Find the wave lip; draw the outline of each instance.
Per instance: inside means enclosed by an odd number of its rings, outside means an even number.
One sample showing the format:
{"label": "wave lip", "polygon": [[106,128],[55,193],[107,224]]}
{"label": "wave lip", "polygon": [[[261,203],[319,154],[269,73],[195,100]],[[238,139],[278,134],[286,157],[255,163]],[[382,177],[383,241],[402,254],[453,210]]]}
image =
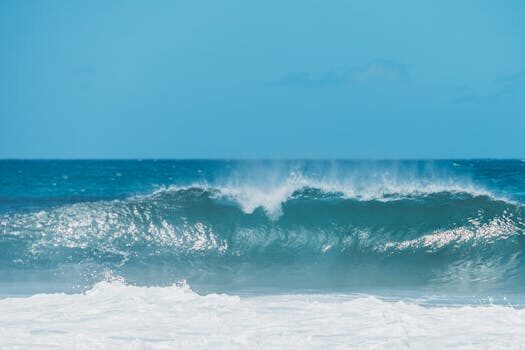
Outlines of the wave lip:
{"label": "wave lip", "polygon": [[483,188],[469,184],[459,183],[452,181],[443,181],[416,179],[405,181],[383,178],[379,181],[365,182],[350,180],[319,180],[293,174],[283,180],[275,182],[258,184],[254,183],[244,183],[238,182],[214,185],[207,183],[195,183],[184,186],[173,185],[159,188],[150,195],[156,197],[168,193],[188,191],[201,191],[209,194],[213,197],[230,199],[236,202],[246,214],[252,213],[258,208],[262,208],[271,219],[278,219],[282,214],[282,207],[287,201],[312,192],[318,194],[319,197],[327,196],[364,201],[388,201],[422,197],[439,193],[460,194],[465,194],[473,196],[486,196],[496,200],[512,202],[504,197],[498,196]]}

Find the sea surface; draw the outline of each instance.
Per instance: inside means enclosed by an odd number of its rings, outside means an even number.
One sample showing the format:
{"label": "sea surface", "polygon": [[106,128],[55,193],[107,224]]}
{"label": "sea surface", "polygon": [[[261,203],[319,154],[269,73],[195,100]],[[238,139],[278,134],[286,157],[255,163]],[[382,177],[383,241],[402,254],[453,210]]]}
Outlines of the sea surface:
{"label": "sea surface", "polygon": [[338,160],[63,160],[0,160],[0,349],[48,348],[211,349],[308,349],[389,348],[521,349],[525,340],[525,160],[400,160],[396,161]]}

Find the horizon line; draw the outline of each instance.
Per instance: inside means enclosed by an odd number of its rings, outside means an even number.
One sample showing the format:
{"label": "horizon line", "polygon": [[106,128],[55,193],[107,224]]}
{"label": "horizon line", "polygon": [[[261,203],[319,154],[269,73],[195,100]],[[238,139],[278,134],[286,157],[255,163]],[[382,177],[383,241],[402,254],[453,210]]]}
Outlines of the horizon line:
{"label": "horizon line", "polygon": [[74,158],[14,158],[7,157],[5,158],[0,158],[0,161],[324,161],[328,160],[333,161],[409,161],[422,160],[429,161],[480,160],[515,160],[524,161],[525,157],[514,157],[510,158],[504,157],[467,157],[463,158],[453,157],[450,158],[446,157],[424,158],[426,157],[401,157],[397,158],[381,157],[323,157],[277,157],[273,158],[269,157],[194,157],[196,158],[186,157],[175,158],[167,157],[144,157],[130,158],[126,157],[106,158],[101,157],[97,158],[84,157]]}

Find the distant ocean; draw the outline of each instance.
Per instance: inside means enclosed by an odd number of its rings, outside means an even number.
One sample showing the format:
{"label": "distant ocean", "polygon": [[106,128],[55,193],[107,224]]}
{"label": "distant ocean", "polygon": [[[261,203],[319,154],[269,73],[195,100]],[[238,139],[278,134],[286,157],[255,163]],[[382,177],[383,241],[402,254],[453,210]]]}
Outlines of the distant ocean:
{"label": "distant ocean", "polygon": [[407,348],[520,349],[525,342],[525,162],[520,160],[423,160],[397,161],[295,160],[291,161],[183,160],[100,160],[64,161],[42,160],[0,160],[0,349],[38,348],[269,349]]}

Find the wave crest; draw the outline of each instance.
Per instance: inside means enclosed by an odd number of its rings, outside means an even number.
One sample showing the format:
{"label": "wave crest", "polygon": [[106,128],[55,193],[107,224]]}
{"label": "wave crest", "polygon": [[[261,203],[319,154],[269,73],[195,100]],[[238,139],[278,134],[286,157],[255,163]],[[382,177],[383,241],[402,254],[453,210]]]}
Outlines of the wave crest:
{"label": "wave crest", "polygon": [[498,196],[483,188],[466,183],[459,183],[453,180],[443,181],[416,179],[412,179],[405,181],[383,178],[379,181],[356,181],[350,178],[346,180],[316,180],[293,173],[284,180],[267,183],[230,183],[218,185],[213,185],[205,183],[196,183],[185,186],[171,186],[159,188],[150,195],[154,197],[169,193],[191,191],[208,193],[211,197],[230,199],[237,203],[244,212],[248,214],[252,213],[258,208],[262,208],[270,218],[275,219],[282,215],[282,206],[291,199],[303,197],[317,199],[328,197],[366,201],[388,201],[422,197],[439,193],[460,194],[475,196],[486,196],[498,200],[511,201],[503,197]]}

